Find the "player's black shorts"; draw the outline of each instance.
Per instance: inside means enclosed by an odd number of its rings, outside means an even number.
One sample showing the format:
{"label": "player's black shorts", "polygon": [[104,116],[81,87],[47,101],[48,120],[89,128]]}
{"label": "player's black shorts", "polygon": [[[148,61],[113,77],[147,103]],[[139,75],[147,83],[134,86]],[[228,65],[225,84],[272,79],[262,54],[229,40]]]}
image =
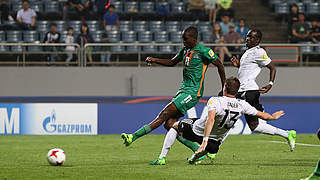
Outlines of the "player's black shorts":
{"label": "player's black shorts", "polygon": [[[260,104],[259,100],[260,96],[260,92],[257,90],[249,90],[251,91],[239,92],[236,94],[236,98],[245,100],[246,101],[252,106],[256,108],[257,110],[262,111],[264,110],[263,106]],[[254,130],[258,125],[259,124],[258,117],[256,116],[245,115],[245,118],[247,122],[251,129],[252,130]]]}
{"label": "player's black shorts", "polygon": [[[181,132],[182,132],[182,137],[183,137],[191,141],[196,142],[200,144],[202,144],[203,137],[195,134],[192,129],[194,122],[199,119],[197,118],[193,118],[189,119],[185,119],[179,122],[178,127],[178,131]],[[206,151],[213,154],[217,153],[221,144],[221,141],[217,141],[212,139],[209,139],[206,147]]]}

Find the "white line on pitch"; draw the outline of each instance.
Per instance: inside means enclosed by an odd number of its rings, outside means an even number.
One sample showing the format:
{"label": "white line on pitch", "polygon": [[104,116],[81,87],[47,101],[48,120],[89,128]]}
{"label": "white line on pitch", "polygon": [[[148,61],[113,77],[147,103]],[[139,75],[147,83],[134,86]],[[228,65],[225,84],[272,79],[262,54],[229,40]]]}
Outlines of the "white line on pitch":
{"label": "white line on pitch", "polygon": [[[305,146],[320,147],[320,145],[312,144],[297,143],[295,144],[298,145]],[[268,142],[282,144],[287,144],[287,142],[277,141],[262,141],[264,142]]]}

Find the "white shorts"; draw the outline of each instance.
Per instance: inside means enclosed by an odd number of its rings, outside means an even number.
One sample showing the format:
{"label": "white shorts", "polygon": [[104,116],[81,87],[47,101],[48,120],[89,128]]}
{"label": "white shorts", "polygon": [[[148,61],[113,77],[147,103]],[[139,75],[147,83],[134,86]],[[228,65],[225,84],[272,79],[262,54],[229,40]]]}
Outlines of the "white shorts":
{"label": "white shorts", "polygon": [[206,9],[215,9],[216,7],[217,2],[218,4],[218,0],[205,0],[206,5]]}

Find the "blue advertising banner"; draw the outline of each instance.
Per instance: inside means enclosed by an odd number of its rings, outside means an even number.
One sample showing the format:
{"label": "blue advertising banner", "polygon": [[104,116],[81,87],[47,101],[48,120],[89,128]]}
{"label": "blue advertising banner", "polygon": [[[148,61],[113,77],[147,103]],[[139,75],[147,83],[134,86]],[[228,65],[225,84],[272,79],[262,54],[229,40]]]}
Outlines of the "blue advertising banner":
{"label": "blue advertising banner", "polygon": [[[140,127],[151,122],[165,106],[166,104],[170,102],[171,97],[132,97],[128,98],[122,98],[122,102],[118,99],[115,101],[108,103],[100,103],[98,109],[99,114],[98,117],[98,134],[119,134],[123,132],[132,133]],[[293,129],[297,131],[297,133],[315,133],[320,127],[320,122],[316,113],[320,106],[320,97],[265,97],[261,99],[266,112],[272,113],[279,110],[284,110],[286,114],[278,120],[274,121],[269,121],[270,124],[285,130],[289,130]],[[184,118],[189,117],[200,117],[208,111],[205,109],[206,101],[209,97],[205,97],[194,108],[190,109]],[[233,134],[252,134],[246,123],[242,115],[241,121],[238,120],[233,128],[230,132]],[[162,126],[152,132],[153,133],[166,133],[166,130]]]}
{"label": "blue advertising banner", "polygon": [[20,134],[23,135],[67,135],[84,134],[88,135],[93,134],[97,134],[97,120],[98,122],[97,113],[97,104],[91,103],[76,103],[38,103],[4,104],[0,103],[0,134],[7,135],[13,134],[16,135]]}

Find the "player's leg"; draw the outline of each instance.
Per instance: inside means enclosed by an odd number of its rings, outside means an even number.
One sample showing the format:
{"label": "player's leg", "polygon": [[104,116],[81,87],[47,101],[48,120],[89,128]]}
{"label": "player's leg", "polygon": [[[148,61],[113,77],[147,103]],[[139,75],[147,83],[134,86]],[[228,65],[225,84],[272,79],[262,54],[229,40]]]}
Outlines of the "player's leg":
{"label": "player's leg", "polygon": [[153,130],[155,129],[172,117],[174,118],[180,115],[175,105],[171,102],[159,113],[159,115],[149,124],[147,124],[140,128],[132,134],[128,134],[124,133],[121,134],[121,138],[124,140],[124,144],[127,146],[128,146],[133,142],[139,138],[149,133]]}
{"label": "player's leg", "polygon": [[[196,143],[184,138],[180,135],[178,137],[177,135],[177,140],[181,143],[183,144],[194,152],[199,148],[199,145]],[[171,126],[172,128],[174,124],[178,121],[179,117],[175,118],[172,118],[165,122],[164,127],[168,130],[170,130]],[[193,119],[196,120],[196,119],[197,118]]]}
{"label": "player's leg", "polygon": [[[150,165],[165,165],[166,161],[166,156],[170,149],[174,143],[176,138],[178,137],[178,133],[176,129],[174,128],[170,128],[166,135],[163,145],[161,153],[158,158],[154,161],[151,162]],[[178,124],[178,122],[174,123],[177,124]]]}
{"label": "player's leg", "polygon": [[[266,121],[260,120],[258,117],[254,116],[245,115],[245,118],[248,124],[250,129],[255,132],[260,133],[271,135],[277,135],[287,139],[290,147],[290,150],[293,151],[295,144],[296,136],[296,132],[292,130],[293,131],[288,131],[278,128],[266,123]],[[248,91],[246,92],[245,93],[245,100],[251,105],[257,109],[257,110],[262,111],[264,110],[262,105],[261,105],[259,101],[260,95],[259,91]]]}
{"label": "player's leg", "polygon": [[308,177],[304,179],[300,179],[303,180],[320,180],[320,159],[319,159],[316,167],[313,173]]}

